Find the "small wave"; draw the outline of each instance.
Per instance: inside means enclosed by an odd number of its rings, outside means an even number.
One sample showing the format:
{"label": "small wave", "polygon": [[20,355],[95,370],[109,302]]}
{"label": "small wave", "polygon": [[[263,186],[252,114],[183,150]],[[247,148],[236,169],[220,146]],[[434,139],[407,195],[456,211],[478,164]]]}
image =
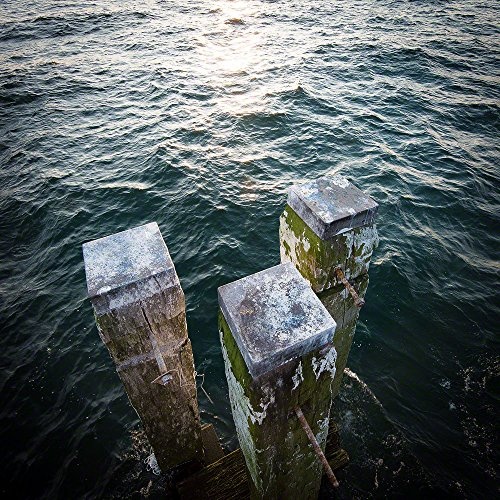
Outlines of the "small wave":
{"label": "small wave", "polygon": [[115,182],[101,184],[98,186],[102,189],[120,189],[141,190],[146,190],[150,188],[150,184],[140,182],[124,181],[122,182],[119,181]]}
{"label": "small wave", "polygon": [[225,21],[225,24],[236,25],[243,25],[246,23],[240,18],[230,18]]}

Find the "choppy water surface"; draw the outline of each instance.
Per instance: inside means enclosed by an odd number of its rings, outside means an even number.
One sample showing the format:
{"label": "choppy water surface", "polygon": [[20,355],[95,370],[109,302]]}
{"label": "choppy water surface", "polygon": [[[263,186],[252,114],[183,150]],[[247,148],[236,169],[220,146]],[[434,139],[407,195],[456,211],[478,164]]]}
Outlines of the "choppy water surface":
{"label": "choppy water surface", "polygon": [[380,202],[380,244],[371,269],[371,282],[336,413],[352,463],[341,474],[340,497],[442,495],[484,498],[497,494],[498,439],[495,426],[499,395],[498,304],[498,187],[497,178],[499,118],[499,3],[478,1],[200,1],[3,1],[0,5],[0,200],[1,420],[3,497],[69,498],[159,493],[163,481],[147,471],[142,461],[147,455],[135,433],[140,427],[97,332],[86,291],[80,243],[151,221],[158,222],[175,262],[187,299],[189,324],[196,364],[213,405],[200,390],[202,418],[213,423],[229,450],[237,446],[228,400],[216,325],[216,287],[279,262],[278,221],[290,183],[328,173],[343,173]]}

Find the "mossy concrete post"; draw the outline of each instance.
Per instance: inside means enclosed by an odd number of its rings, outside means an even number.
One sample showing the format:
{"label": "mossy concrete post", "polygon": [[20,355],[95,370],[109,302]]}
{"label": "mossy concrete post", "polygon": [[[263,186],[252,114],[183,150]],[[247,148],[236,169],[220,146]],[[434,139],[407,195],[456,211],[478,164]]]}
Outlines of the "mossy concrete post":
{"label": "mossy concrete post", "polygon": [[360,298],[364,297],[368,284],[368,269],[373,250],[378,244],[378,235],[374,222],[378,207],[377,203],[342,176],[326,176],[313,181],[291,187],[288,194],[288,203],[280,219],[280,244],[281,262],[292,262],[302,275],[308,280],[312,287],[337,323],[334,345],[337,351],[336,375],[333,386],[334,396],[338,394],[343,373],[351,346],[359,313],[359,308],[339,277],[338,267],[357,292]]}
{"label": "mossy concrete post", "polygon": [[83,251],[88,291],[94,310],[98,331],[112,358],[130,401],[140,418],[160,468],[164,471],[186,462],[200,461],[203,455],[192,349],[187,333],[184,295],[170,255],[156,223],[151,223],[83,244]]}
{"label": "mossy concrete post", "polygon": [[219,328],[233,416],[240,444],[251,479],[252,498],[317,499],[322,475],[322,466],[294,410],[297,405],[301,408],[320,446],[324,452],[328,430],[331,401],[331,386],[335,372],[336,353],[331,344],[335,329],[335,322],[309,285],[291,263],[279,265],[218,288],[220,310],[219,317]]}

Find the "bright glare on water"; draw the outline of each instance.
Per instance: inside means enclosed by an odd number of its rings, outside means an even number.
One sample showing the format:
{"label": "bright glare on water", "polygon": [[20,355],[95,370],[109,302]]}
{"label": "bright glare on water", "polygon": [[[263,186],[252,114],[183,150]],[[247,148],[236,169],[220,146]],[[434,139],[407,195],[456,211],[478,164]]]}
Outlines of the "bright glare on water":
{"label": "bright glare on water", "polygon": [[499,3],[476,0],[434,1],[359,0],[243,1],[2,0],[0,6],[0,267],[2,483],[3,498],[53,498],[161,496],[164,480],[148,471],[143,461],[149,455],[136,431],[141,427],[97,332],[86,292],[81,243],[156,220],[171,252],[186,295],[189,329],[198,373],[204,373],[204,392],[198,390],[203,421],[213,423],[227,449],[237,448],[216,324],[216,287],[279,262],[278,220],[286,200],[286,189],[294,182],[328,173],[343,174],[380,202],[378,225],[381,242],[372,262],[370,285],[358,326],[342,392],[333,410],[352,463],[339,474],[341,499],[399,496],[493,498],[498,490],[499,306],[498,296],[499,202]]}

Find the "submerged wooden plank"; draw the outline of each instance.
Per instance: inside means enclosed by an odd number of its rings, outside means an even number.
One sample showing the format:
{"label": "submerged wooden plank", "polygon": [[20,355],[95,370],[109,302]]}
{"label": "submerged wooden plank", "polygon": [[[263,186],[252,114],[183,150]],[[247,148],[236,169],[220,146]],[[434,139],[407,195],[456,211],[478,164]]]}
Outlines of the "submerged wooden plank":
{"label": "submerged wooden plank", "polygon": [[325,455],[329,458],[340,449],[340,439],[339,430],[337,425],[333,419],[330,419],[329,426],[328,435],[325,450]]}
{"label": "submerged wooden plank", "polygon": [[349,457],[347,453],[344,449],[340,449],[335,452],[327,456],[328,461],[331,469],[335,471],[345,466],[349,463]]}
{"label": "submerged wooden plank", "polygon": [[222,458],[225,455],[219,441],[218,437],[212,424],[203,424],[201,430],[201,435],[203,444],[204,452],[204,463],[207,465],[211,464]]}
{"label": "submerged wooden plank", "polygon": [[214,500],[246,499],[250,497],[250,492],[246,466],[243,455],[240,449],[238,449],[209,465],[196,474],[183,481],[177,485],[179,495],[181,499],[198,499],[203,500],[207,499]]}
{"label": "submerged wooden plank", "polygon": [[[241,450],[237,449],[214,462],[177,484],[177,488],[180,498],[188,500],[194,499],[207,500],[246,499],[250,498],[250,486],[245,461]],[[325,454],[333,470],[337,470],[347,464],[349,460],[347,452],[340,448],[340,439],[337,425],[331,419]]]}
{"label": "submerged wooden plank", "polygon": [[341,448],[339,429],[336,423],[333,419],[330,419],[329,426],[329,431],[325,449],[325,453],[331,468],[335,471],[347,465],[349,461],[349,457],[346,451]]}

